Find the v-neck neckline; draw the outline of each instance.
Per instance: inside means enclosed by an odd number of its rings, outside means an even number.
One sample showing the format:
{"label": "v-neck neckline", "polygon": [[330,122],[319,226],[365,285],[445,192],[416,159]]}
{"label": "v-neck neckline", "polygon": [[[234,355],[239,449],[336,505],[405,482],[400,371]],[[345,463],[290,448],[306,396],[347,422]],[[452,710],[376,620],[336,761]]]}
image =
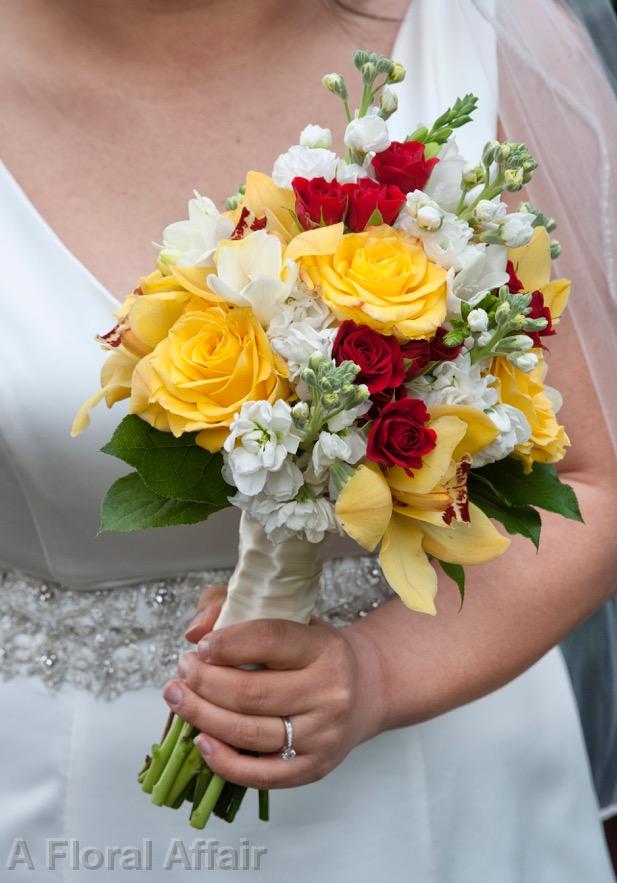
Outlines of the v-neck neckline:
{"label": "v-neck neckline", "polygon": [[[47,236],[54,242],[69,261],[92,285],[96,289],[114,305],[116,310],[122,303],[83,262],[79,259],[74,251],[66,244],[39,210],[31,198],[27,195],[26,191],[0,157],[0,171],[9,187],[13,190],[16,197],[21,201],[40,228],[44,230]],[[393,57],[396,52],[406,20],[412,5],[419,0],[411,0],[401,21],[392,45]]]}

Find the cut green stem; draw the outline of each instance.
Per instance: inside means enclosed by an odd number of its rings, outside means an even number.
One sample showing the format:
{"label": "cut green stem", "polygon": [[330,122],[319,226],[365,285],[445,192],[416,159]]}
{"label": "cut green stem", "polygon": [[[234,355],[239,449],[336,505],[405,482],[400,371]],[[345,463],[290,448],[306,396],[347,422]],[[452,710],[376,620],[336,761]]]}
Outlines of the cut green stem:
{"label": "cut green stem", "polygon": [[174,715],[171,723],[160,745],[152,745],[152,758],[142,783],[142,790],[147,793],[151,793],[153,789],[164,769],[173,751],[185,723],[178,716]]}
{"label": "cut green stem", "polygon": [[205,792],[198,805],[191,815],[190,820],[191,826],[198,829],[204,828],[216,804],[225,784],[225,780],[221,777],[217,775],[213,775],[207,787]]}
{"label": "cut green stem", "polygon": [[155,805],[164,805],[178,773],[191,750],[194,746],[192,740],[198,731],[188,723],[183,723],[183,727],[169,758],[158,780],[152,790],[152,800]]}

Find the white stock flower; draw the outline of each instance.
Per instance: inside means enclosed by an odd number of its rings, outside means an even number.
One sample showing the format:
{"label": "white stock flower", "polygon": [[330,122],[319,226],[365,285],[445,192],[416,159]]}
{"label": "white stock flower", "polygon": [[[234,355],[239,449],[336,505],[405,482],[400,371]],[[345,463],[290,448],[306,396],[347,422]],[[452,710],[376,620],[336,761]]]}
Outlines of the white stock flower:
{"label": "white stock flower", "polygon": [[391,142],[389,137],[387,123],[378,114],[378,108],[372,106],[365,116],[351,120],[347,125],[344,137],[345,147],[365,154],[372,152],[378,153],[387,149]]}
{"label": "white stock flower", "polygon": [[273,166],[272,177],[276,185],[282,188],[291,189],[292,179],[298,176],[310,179],[321,176],[330,182],[335,176],[339,157],[332,151],[324,148],[312,148],[294,144],[286,153],[279,155]]}
{"label": "white stock flower", "polygon": [[159,252],[161,260],[182,266],[213,266],[213,255],[220,240],[227,239],[233,231],[234,224],[231,219],[220,214],[214,203],[207,197],[202,196],[195,190],[195,197],[188,202],[188,219],[169,224],[163,231],[163,245]]}
{"label": "white stock flower", "polygon": [[501,236],[506,246],[510,248],[516,248],[527,244],[531,239],[534,229],[533,225],[536,216],[528,212],[519,212],[506,215],[501,226]]}
{"label": "white stock flower", "polygon": [[467,322],[471,331],[474,332],[485,332],[488,327],[488,315],[484,309],[477,308],[470,311],[467,318]]}
{"label": "white stock flower", "polygon": [[495,378],[489,374],[483,375],[481,364],[472,365],[469,353],[464,351],[455,360],[438,364],[431,372],[413,380],[407,387],[412,396],[422,399],[428,407],[440,405],[467,405],[483,411],[494,406],[500,400],[497,391],[492,384]]}
{"label": "white stock flower", "polygon": [[298,273],[297,264],[291,260],[283,261],[281,239],[260,229],[237,241],[227,241],[220,246],[215,255],[216,273],[208,276],[207,282],[210,289],[224,299],[239,306],[251,307],[260,322],[265,326],[276,316],[281,304],[287,300],[294,289]]}
{"label": "white stock flower", "polygon": [[311,148],[319,148],[330,149],[332,146],[332,134],[330,128],[324,128],[315,124],[309,124],[304,128],[300,134],[299,141],[300,146]]}
{"label": "white stock flower", "polygon": [[469,224],[450,212],[444,212],[439,205],[424,192],[417,190],[409,194],[404,207],[395,224],[420,240],[428,257],[444,269],[460,270],[472,261],[477,251],[481,246],[470,244],[473,231]]}
{"label": "white stock flower", "polygon": [[500,432],[499,436],[473,456],[472,465],[474,469],[502,459],[511,454],[516,445],[526,442],[531,437],[531,429],[525,415],[518,409],[510,405],[499,403],[485,412]]}
{"label": "white stock flower", "polygon": [[360,417],[365,415],[372,408],[372,402],[368,399],[352,408],[343,410],[329,419],[327,425],[327,429],[331,432],[335,433],[340,432],[344,429],[351,427]]}
{"label": "white stock flower", "polygon": [[268,473],[263,490],[263,494],[276,501],[283,502],[294,499],[304,483],[304,477],[299,467],[290,458],[286,458],[279,470]]}
{"label": "white stock flower", "polygon": [[297,451],[301,437],[293,422],[290,406],[282,400],[278,400],[272,405],[267,401],[249,402],[244,404],[231,423],[229,435],[224,443],[225,459],[224,477],[244,494],[253,496],[263,491],[269,473],[280,470],[288,455]]}
{"label": "white stock flower", "polygon": [[336,328],[330,328],[334,318],[322,300],[301,289],[296,289],[285,303],[281,305],[269,324],[268,333],[272,347],[286,360],[292,380],[307,367],[308,360],[314,352],[319,352],[327,358],[331,358],[332,345],[336,332]]}
{"label": "white stock flower", "polygon": [[271,541],[276,544],[295,536],[303,534],[309,542],[320,542],[328,532],[337,531],[337,526],[333,505],[323,497],[301,499],[279,502],[263,495],[251,498],[238,494],[230,500],[235,505],[246,511],[260,522]]}
{"label": "white stock flower", "polygon": [[312,452],[312,465],[315,478],[320,479],[327,470],[337,459],[353,465],[365,456],[366,450],[366,440],[363,434],[355,429],[344,434],[339,434],[326,431],[321,432]]}

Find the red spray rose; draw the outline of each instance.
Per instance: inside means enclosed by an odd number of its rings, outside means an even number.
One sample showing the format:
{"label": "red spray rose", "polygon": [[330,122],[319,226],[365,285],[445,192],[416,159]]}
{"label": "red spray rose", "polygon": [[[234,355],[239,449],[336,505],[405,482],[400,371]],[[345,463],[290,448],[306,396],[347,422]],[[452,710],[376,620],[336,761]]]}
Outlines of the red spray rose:
{"label": "red spray rose", "polygon": [[523,291],[523,286],[516,274],[513,263],[512,261],[508,261],[507,264],[506,271],[509,277],[508,285],[509,289],[512,293],[519,293]]}
{"label": "red spray rose", "polygon": [[426,160],[424,154],[425,145],[421,142],[411,141],[401,142],[393,141],[387,149],[375,155],[372,164],[376,174],[377,180],[384,184],[396,185],[406,194],[417,189],[423,189],[434,167],[439,161],[437,156]]}
{"label": "red spray rose", "polygon": [[354,232],[360,232],[365,229],[370,218],[374,211],[378,210],[385,224],[393,224],[397,217],[406,198],[404,193],[396,185],[381,184],[369,178],[361,178],[358,182],[344,185],[343,189],[348,197],[348,211],[346,221],[348,228]]}
{"label": "red spray rose", "polygon": [[309,180],[302,177],[295,177],[292,181],[292,187],[296,196],[295,210],[299,221],[304,229],[312,229],[321,225],[322,220],[327,225],[334,224],[343,220],[347,207],[347,196],[342,185],[336,180],[329,182],[323,177],[319,177]]}
{"label": "red spray rose", "polygon": [[412,470],[421,468],[423,456],[430,452],[436,445],[436,432],[425,425],[430,420],[430,415],[424,403],[420,399],[405,398],[388,403],[383,409],[372,425],[368,436],[367,458],[385,467],[399,466],[404,469],[408,474],[412,474]]}
{"label": "red spray rose", "polygon": [[355,362],[361,369],[355,380],[359,384],[366,384],[371,394],[401,385],[405,378],[405,373],[400,345],[394,336],[385,336],[366,326],[359,326],[349,319],[341,324],[333,345],[333,357],[338,365],[347,359]]}
{"label": "red spray rose", "polygon": [[399,400],[408,396],[408,390],[402,385],[395,389],[391,388],[375,393],[370,396],[371,407],[366,415],[366,419],[370,421],[375,420],[383,410],[393,399]]}
{"label": "red spray rose", "polygon": [[534,346],[546,349],[540,339],[542,337],[555,335],[556,331],[553,326],[551,313],[549,307],[545,306],[543,293],[537,290],[532,293],[530,306],[531,310],[527,315],[528,318],[536,319],[543,318],[547,319],[547,325],[544,329],[534,332],[527,332],[534,342]]}
{"label": "red spray rose", "polygon": [[440,326],[431,340],[412,340],[401,346],[403,358],[412,362],[408,366],[405,379],[411,379],[421,374],[431,361],[452,361],[459,355],[462,349],[462,345],[454,346],[445,345],[444,339],[448,331]]}

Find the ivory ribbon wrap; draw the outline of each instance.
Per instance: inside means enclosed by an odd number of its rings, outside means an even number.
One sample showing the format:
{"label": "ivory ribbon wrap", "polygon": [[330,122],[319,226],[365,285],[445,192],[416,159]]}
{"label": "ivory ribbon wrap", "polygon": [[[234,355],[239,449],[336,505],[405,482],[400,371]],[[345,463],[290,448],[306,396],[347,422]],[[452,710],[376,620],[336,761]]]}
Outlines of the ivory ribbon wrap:
{"label": "ivory ribbon wrap", "polygon": [[275,545],[269,541],[261,525],[254,519],[243,512],[240,523],[239,560],[228,585],[227,597],[215,625],[214,629],[246,621],[263,618],[279,618],[307,624],[311,616],[319,590],[326,540],[316,544],[296,537]]}

